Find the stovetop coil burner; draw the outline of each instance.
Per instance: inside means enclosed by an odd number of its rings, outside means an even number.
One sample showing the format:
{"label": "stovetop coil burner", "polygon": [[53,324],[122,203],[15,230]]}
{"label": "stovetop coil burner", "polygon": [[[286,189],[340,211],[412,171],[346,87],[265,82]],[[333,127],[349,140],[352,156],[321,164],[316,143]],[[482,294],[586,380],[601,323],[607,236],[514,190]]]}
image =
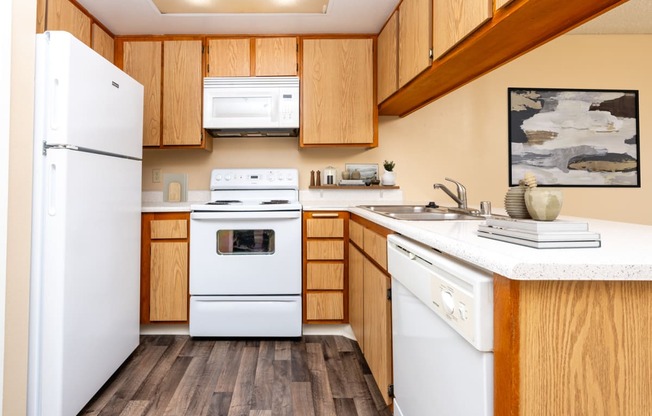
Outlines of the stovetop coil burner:
{"label": "stovetop coil burner", "polygon": [[242,204],[242,201],[238,200],[214,200],[216,201],[208,202],[207,205],[229,205]]}
{"label": "stovetop coil burner", "polygon": [[274,200],[262,201],[261,204],[262,205],[283,204],[288,204],[289,202],[289,200],[285,199],[275,199]]}

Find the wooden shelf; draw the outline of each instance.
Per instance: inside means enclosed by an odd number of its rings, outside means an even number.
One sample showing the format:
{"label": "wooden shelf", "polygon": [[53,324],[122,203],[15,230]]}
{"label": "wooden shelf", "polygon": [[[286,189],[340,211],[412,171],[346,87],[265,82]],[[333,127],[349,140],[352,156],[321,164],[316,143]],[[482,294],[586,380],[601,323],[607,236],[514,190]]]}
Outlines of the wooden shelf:
{"label": "wooden shelf", "polygon": [[400,189],[400,187],[395,185],[391,186],[379,185],[372,185],[368,186],[360,185],[345,185],[341,186],[337,185],[323,185],[321,186],[309,186],[309,189],[340,189],[363,190],[383,190]]}

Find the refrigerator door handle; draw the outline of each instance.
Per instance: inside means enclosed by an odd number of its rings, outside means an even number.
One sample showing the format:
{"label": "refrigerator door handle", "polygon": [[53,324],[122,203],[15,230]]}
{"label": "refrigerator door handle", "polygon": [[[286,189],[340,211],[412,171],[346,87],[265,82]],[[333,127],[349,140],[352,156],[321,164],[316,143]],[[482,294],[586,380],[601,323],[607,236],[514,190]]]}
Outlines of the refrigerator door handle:
{"label": "refrigerator door handle", "polygon": [[53,131],[58,129],[58,115],[59,117],[58,106],[59,108],[58,102],[60,93],[59,82],[60,81],[56,78],[53,79],[52,93],[50,103],[50,107],[49,111],[50,117],[50,127]]}
{"label": "refrigerator door handle", "polygon": [[47,176],[47,195],[48,207],[47,211],[49,216],[56,216],[56,191],[55,193],[56,185],[56,171],[57,171],[55,163],[51,163],[49,167],[49,171]]}

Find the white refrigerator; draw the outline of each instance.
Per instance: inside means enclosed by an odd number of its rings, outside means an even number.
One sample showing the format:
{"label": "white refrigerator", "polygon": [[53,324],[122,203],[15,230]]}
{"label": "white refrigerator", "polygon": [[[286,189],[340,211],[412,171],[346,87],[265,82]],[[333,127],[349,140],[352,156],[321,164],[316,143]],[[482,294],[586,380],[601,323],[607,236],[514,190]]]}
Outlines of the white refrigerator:
{"label": "white refrigerator", "polygon": [[105,59],[68,33],[55,31],[37,35],[36,60],[32,244],[32,268],[31,272],[28,406],[28,415],[76,415],[134,350],[139,342],[139,292],[143,87]]}

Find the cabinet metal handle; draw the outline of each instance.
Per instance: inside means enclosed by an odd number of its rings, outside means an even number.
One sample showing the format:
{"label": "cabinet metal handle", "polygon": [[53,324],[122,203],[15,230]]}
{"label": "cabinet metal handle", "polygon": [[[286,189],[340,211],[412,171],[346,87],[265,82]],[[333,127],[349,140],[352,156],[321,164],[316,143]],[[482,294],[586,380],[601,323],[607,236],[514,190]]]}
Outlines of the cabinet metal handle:
{"label": "cabinet metal handle", "polygon": [[312,216],[312,218],[335,218],[339,216],[339,214],[337,213],[313,213]]}

